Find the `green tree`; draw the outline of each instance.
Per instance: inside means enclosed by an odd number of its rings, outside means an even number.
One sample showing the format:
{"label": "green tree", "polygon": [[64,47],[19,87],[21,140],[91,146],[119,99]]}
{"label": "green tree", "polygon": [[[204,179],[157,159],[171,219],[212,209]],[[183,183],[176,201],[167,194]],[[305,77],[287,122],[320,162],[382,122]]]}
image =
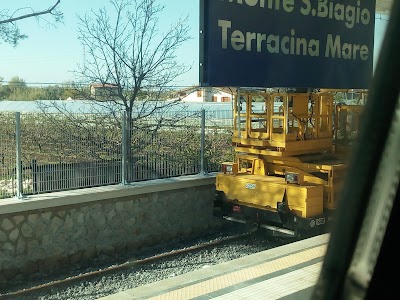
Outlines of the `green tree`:
{"label": "green tree", "polygon": [[57,9],[61,1],[62,0],[58,0],[50,7],[46,9],[41,10],[37,10],[31,7],[23,8],[17,10],[13,12],[7,9],[0,9],[0,40],[1,40],[14,46],[15,47],[20,40],[27,38],[27,35],[21,33],[18,25],[18,21],[29,18],[34,18],[46,21],[48,23],[52,23],[43,17],[50,14],[56,22],[60,22],[62,20],[63,14]]}
{"label": "green tree", "polygon": [[25,81],[21,78],[17,76],[13,76],[8,83],[9,87],[12,88],[26,88],[27,86]]}
{"label": "green tree", "polygon": [[10,91],[8,85],[3,85],[4,79],[3,77],[0,77],[0,99],[7,99],[10,93]]}
{"label": "green tree", "polygon": [[26,100],[26,95],[28,91],[28,87],[23,79],[17,76],[13,76],[10,80],[7,85],[2,86],[1,93],[0,91],[0,96],[2,99],[13,100]]}

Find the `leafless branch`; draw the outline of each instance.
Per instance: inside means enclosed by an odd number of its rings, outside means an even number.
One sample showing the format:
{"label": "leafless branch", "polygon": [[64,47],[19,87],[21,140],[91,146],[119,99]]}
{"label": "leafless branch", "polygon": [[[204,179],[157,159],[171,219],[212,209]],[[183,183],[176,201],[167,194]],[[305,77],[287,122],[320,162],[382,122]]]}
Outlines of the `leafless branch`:
{"label": "leafless branch", "polygon": [[187,72],[191,68],[181,63],[175,53],[177,49],[190,39],[187,18],[181,18],[169,28],[160,28],[158,21],[158,16],[163,10],[165,6],[157,4],[158,0],[111,0],[111,7],[101,9],[79,17],[79,32],[80,40],[85,50],[85,62],[73,73],[82,81],[104,85],[111,84],[118,88],[108,89],[103,88],[103,96],[94,100],[113,102],[117,105],[122,106],[128,113],[129,118],[138,120],[140,116],[147,117],[163,108],[176,104],[172,102],[160,101],[165,86],[169,85],[179,76]]}
{"label": "leafless branch", "polygon": [[40,11],[35,11],[29,14],[25,14],[20,16],[8,18],[1,20],[0,19],[0,24],[10,23],[18,21],[24,19],[28,18],[35,17],[47,14],[50,14],[58,16],[61,14],[58,12],[56,12],[56,7],[60,4],[61,0],[57,0],[57,2],[52,6],[47,9]]}

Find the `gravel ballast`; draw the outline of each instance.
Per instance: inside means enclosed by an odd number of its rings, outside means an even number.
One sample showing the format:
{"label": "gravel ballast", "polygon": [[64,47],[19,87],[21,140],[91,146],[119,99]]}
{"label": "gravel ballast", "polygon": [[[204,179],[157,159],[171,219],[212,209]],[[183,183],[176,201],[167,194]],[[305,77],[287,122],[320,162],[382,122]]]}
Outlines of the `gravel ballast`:
{"label": "gravel ballast", "polygon": [[[13,299],[27,299],[50,300],[72,299],[87,300],[95,299],[126,290],[210,266],[276,247],[291,242],[292,240],[268,237],[261,231],[249,235],[237,240],[229,241],[203,249],[168,257],[146,264],[139,264],[129,268],[111,272],[94,277],[81,279],[59,287],[55,286],[42,290],[32,292],[28,295],[19,295]],[[127,253],[116,258],[100,258],[84,268],[80,266],[53,277],[39,274],[30,280],[17,281],[4,287],[0,285],[0,299],[6,299],[5,294],[28,288],[103,269],[120,264],[127,261],[133,261],[206,243],[212,243],[239,233],[240,228],[219,233],[215,233],[190,240],[180,240],[148,249],[144,252],[138,253]]]}

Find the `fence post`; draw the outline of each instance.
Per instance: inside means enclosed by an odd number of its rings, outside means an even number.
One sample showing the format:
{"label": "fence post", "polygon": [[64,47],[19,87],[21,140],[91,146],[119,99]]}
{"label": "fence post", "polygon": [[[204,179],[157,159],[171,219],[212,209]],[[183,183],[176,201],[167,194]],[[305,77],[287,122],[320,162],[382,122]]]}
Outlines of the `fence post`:
{"label": "fence post", "polygon": [[127,182],[126,178],[127,174],[127,139],[126,120],[126,111],[123,111],[122,116],[122,120],[121,125],[122,123],[122,149],[121,172],[121,184],[126,186]]}
{"label": "fence post", "polygon": [[200,172],[201,175],[205,175],[207,174],[205,166],[205,109],[203,108],[201,112],[201,142],[200,157],[201,161]]}
{"label": "fence post", "polygon": [[21,137],[20,116],[20,112],[15,112],[16,129],[16,176],[17,190],[16,197],[20,199],[22,198],[23,183],[22,180],[22,171],[21,150]]}
{"label": "fence post", "polygon": [[31,165],[32,173],[32,178],[33,190],[33,194],[37,194],[38,192],[37,172],[37,161],[36,159],[32,159]]}

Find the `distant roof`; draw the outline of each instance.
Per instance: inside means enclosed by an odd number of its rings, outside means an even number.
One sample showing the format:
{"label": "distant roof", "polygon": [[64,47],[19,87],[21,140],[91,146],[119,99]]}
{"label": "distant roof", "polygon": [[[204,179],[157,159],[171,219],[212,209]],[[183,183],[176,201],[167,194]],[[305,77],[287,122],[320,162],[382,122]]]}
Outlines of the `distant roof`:
{"label": "distant roof", "polygon": [[194,86],[184,88],[177,91],[176,91],[177,93],[184,92],[192,92],[200,90],[206,90],[219,91],[223,91],[229,93],[231,93],[236,92],[237,88],[235,87],[203,87],[198,85],[194,85]]}
{"label": "distant roof", "polygon": [[120,87],[116,84],[108,83],[91,83],[90,85],[91,87],[100,88],[117,88]]}

